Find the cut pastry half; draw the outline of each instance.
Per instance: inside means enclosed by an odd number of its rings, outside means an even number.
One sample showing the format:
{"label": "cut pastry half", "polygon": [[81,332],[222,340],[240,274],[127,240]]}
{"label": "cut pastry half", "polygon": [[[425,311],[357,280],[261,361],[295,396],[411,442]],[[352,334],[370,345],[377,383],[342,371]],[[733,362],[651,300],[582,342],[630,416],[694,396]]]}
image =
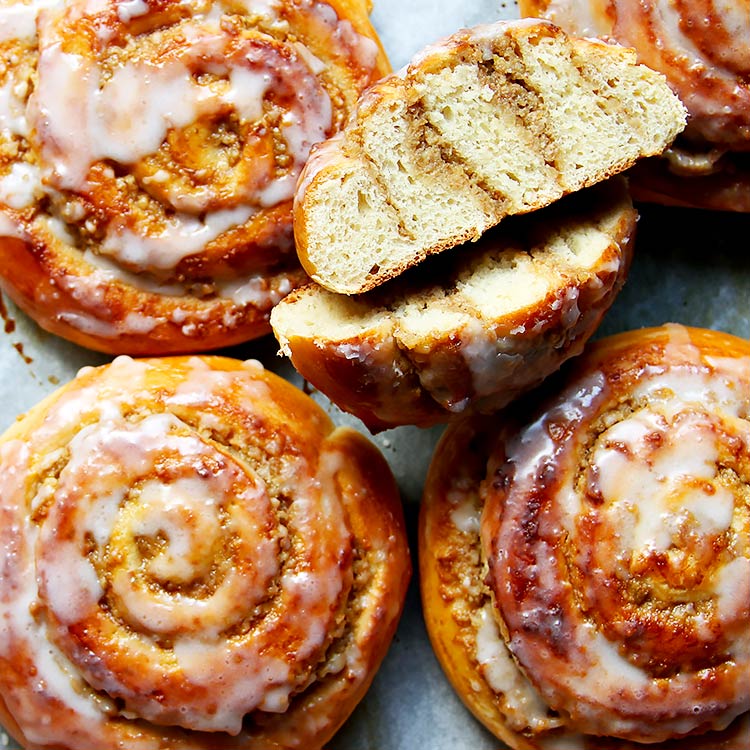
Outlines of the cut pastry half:
{"label": "cut pastry half", "polygon": [[460,32],[421,51],[405,69],[378,82],[362,96],[356,110],[342,132],[315,148],[303,172],[295,195],[294,226],[298,254],[307,273],[322,286],[337,293],[353,294],[367,291],[435,253],[478,237],[507,216],[532,211],[632,166],[641,157],[661,153],[685,126],[685,109],[666,84],[664,76],[636,63],[634,51],[600,42],[569,37],[550,22],[526,20],[491,24]]}
{"label": "cut pastry half", "polygon": [[504,413],[458,421],[447,428],[431,462],[422,503],[419,536],[421,588],[426,625],[437,656],[460,698],[486,727],[515,750],[599,749],[616,750],[742,750],[750,740],[750,343],[719,332],[669,325],[629,332],[595,342],[563,375]]}
{"label": "cut pastry half", "polygon": [[622,287],[630,263],[637,216],[623,178],[616,177],[597,186],[583,190],[533,214],[508,220],[471,246],[452,249],[371,292],[355,296],[335,294],[314,283],[300,288],[278,303],[270,321],[281,348],[301,374],[341,408],[357,416],[373,431],[406,424],[426,426],[466,413],[487,412],[500,408],[559,368],[566,359],[579,353]]}

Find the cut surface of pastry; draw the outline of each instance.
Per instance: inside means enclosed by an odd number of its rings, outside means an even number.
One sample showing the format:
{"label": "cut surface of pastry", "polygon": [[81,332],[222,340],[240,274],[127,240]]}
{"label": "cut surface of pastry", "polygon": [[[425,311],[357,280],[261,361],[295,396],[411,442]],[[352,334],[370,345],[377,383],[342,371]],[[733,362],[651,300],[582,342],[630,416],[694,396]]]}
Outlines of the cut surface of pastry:
{"label": "cut surface of pastry", "polygon": [[84,346],[106,352],[144,355],[203,351],[231,345],[269,333],[268,315],[274,303],[306,279],[297,259],[292,236],[292,200],[296,181],[313,145],[339,130],[363,89],[390,69],[368,17],[366,0],[160,0],[156,2],[11,0],[0,5],[0,283],[9,296],[44,328]]}
{"label": "cut surface of pastry", "polygon": [[4,552],[0,591],[0,722],[25,750],[116,750],[183,750],[318,749],[328,742],[365,693],[392,639],[403,605],[411,566],[396,480],[378,449],[357,431],[335,425],[311,398],[255,362],[208,356],[136,360],[122,356],[100,368],[88,368],[28,412],[0,438],[0,546]]}
{"label": "cut surface of pastry", "polygon": [[646,3],[634,0],[519,0],[522,15],[547,18],[572,34],[593,36],[634,48],[640,61],[665,75],[669,84],[687,108],[689,114],[686,129],[661,158],[645,160],[632,172],[634,197],[661,203],[746,212],[750,211],[750,13],[747,0],[695,0],[691,2],[656,0]]}
{"label": "cut surface of pastry", "polygon": [[632,50],[567,36],[552,23],[527,21],[495,23],[460,32],[421,51],[404,70],[383,79],[366,91],[343,131],[315,148],[303,172],[296,192],[294,229],[299,257],[310,277],[332,292],[351,294],[364,292],[423,260],[426,256],[476,238],[507,216],[531,211],[624,170],[643,156],[661,153],[685,126],[685,110],[659,73],[637,64]]}
{"label": "cut surface of pastry", "polygon": [[688,750],[741,750],[750,737],[750,343],[716,331],[669,325],[620,334],[594,343],[555,380],[504,413],[455,421],[444,433],[429,470],[421,512],[419,535],[421,589],[428,633],[445,672],[468,708],[499,738],[516,750],[678,748]]}
{"label": "cut surface of pastry", "polygon": [[512,218],[469,247],[452,249],[370,292],[356,297],[332,293],[315,284],[304,285],[285,298],[272,312],[271,324],[282,349],[303,377],[343,409],[359,417],[372,431],[405,424],[427,426],[465,413],[494,411],[543,380],[570,357],[579,353],[620,290],[630,264],[637,216],[623,178],[615,177],[530,215]]}

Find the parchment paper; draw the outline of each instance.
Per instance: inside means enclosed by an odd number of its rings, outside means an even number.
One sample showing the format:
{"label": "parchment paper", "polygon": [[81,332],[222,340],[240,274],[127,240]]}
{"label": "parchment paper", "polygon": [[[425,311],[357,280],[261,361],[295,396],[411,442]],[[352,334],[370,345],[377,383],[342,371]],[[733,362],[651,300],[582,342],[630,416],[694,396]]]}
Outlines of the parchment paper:
{"label": "parchment paper", "polygon": [[[635,259],[627,284],[596,335],[672,321],[713,328],[750,338],[750,216],[710,213],[642,206]],[[367,696],[330,746],[330,750],[495,750],[502,745],[475,721],[452,691],[434,657],[424,630],[416,574],[410,589],[405,613],[390,651]],[[69,344],[41,330],[4,298],[3,319],[5,334],[0,336],[0,431],[4,430],[17,416],[76,373],[81,366],[102,364],[110,358]],[[516,3],[497,0],[374,0],[373,20],[395,69],[403,65],[421,47],[462,27],[517,16]],[[441,428],[426,430],[405,427],[385,432],[373,438],[390,462],[403,494],[416,572],[416,523],[424,475]],[[286,361],[276,357],[276,344],[271,337],[224,352],[240,358],[255,358],[301,387],[302,382]],[[336,409],[319,393],[312,396],[326,407],[336,422],[353,425],[367,434],[360,422]],[[18,747],[0,732],[0,747]]]}

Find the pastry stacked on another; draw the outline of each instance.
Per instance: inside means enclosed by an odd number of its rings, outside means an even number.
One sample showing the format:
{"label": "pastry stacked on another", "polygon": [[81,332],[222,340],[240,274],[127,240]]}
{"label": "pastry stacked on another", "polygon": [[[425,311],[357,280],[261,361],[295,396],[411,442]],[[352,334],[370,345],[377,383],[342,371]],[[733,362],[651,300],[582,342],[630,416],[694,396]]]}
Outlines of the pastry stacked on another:
{"label": "pastry stacked on another", "polygon": [[[614,298],[627,270],[635,218],[629,197],[620,184],[589,193],[550,212],[543,210],[563,197],[612,178],[645,156],[660,153],[685,126],[685,110],[660,74],[636,63],[634,52],[599,42],[570,37],[548,21],[498,22],[460,32],[420,52],[406,69],[383,79],[365,92],[344,130],[315,148],[301,175],[295,198],[294,228],[300,260],[318,286],[303,288],[274,309],[271,322],[277,339],[301,374],[342,408],[361,417],[373,430],[406,423],[426,425],[464,411],[493,410],[546,377],[585,342]],[[504,219],[533,212],[522,225],[504,221],[498,234],[468,245]],[[425,258],[440,253],[440,263]]]}
{"label": "pastry stacked on another", "polygon": [[111,365],[86,369],[19,419],[0,439],[0,546],[4,551],[0,587],[0,722],[25,750],[199,750],[318,749],[327,743],[364,695],[390,643],[403,606],[411,567],[399,493],[384,457],[364,436],[347,428],[336,428],[315,401],[256,362],[198,356],[137,360],[118,356]]}
{"label": "pastry stacked on another", "polygon": [[390,69],[368,17],[366,0],[101,0],[11,0],[0,5],[0,283],[9,296],[44,328],[82,345],[111,353],[152,354],[201,351],[234,344],[268,333],[271,306],[306,279],[295,255],[292,233],[292,200],[296,181],[313,145],[340,129],[363,89]]}
{"label": "pastry stacked on another", "polygon": [[372,432],[408,423],[425,427],[468,411],[485,412],[500,408],[547,376],[569,357],[579,353],[620,290],[630,264],[637,216],[623,178],[616,178],[567,197],[534,215],[514,217],[485,235],[475,245],[431,259],[376,290],[357,296],[340,295],[310,284],[293,291],[272,313],[272,324],[282,350],[302,374],[337,403],[361,419]]}
{"label": "pastry stacked on another", "polygon": [[454,422],[444,433],[429,470],[420,517],[420,568],[425,621],[439,661],[467,707],[499,738],[517,750],[637,750],[744,750],[750,743],[750,343],[726,334],[671,325],[626,333],[596,342],[557,379],[504,413]]}
{"label": "pastry stacked on another", "polygon": [[661,158],[644,161],[632,174],[634,196],[655,202],[743,212],[750,212],[750,9],[746,0],[570,0],[519,0],[520,11],[527,16],[548,18],[570,33],[598,37],[634,48],[640,61],[665,74],[669,83],[688,109],[689,121],[683,133]]}

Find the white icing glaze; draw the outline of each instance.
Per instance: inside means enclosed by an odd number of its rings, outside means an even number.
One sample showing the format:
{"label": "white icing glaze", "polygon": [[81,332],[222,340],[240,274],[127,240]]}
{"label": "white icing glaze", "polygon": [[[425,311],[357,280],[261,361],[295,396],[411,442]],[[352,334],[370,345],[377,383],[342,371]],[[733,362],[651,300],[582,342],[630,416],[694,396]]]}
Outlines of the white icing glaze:
{"label": "white icing glaze", "polygon": [[[196,437],[173,433],[182,425],[168,413],[146,417],[134,428],[104,421],[83,429],[70,444],[70,458],[61,477],[56,503],[64,508],[69,487],[76,494],[79,476],[87,476],[91,495],[104,503],[80,508],[79,536],[90,533],[98,540],[105,539],[126,548],[139,537],[167,536],[166,545],[142,567],[116,567],[109,584],[129,623],[148,632],[169,633],[201,628],[212,634],[240,615],[250,603],[258,600],[276,569],[275,547],[258,529],[270,522],[268,503],[260,486],[251,485],[239,490],[239,469],[230,463],[206,477],[178,477],[168,484],[154,480],[147,481],[137,492],[134,488],[142,475],[162,457],[174,453],[188,466],[195,464],[196,470],[214,454]],[[242,513],[241,533],[237,523],[230,524],[246,554],[253,549],[254,577],[245,570],[230,570],[211,597],[196,599],[162,591],[149,584],[158,581],[184,583],[185,576],[201,574],[201,560],[210,560],[211,547],[218,542],[217,514],[229,503],[253,507],[253,514]],[[90,564],[81,557],[81,537],[77,537],[68,543],[48,542],[58,555],[45,570],[63,570],[85,579]],[[48,597],[52,608],[65,622],[75,622],[86,617],[85,607],[96,607],[101,592],[91,589],[93,595],[78,602],[73,613],[64,587],[50,590]],[[138,509],[130,510],[124,503],[138,501]],[[191,554],[177,562],[176,556],[189,550]],[[92,522],[88,521],[89,509],[93,514]],[[111,522],[107,530],[101,524]]]}
{"label": "white icing glaze", "polygon": [[[236,4],[244,8],[248,15],[257,15],[264,16],[272,20],[278,18],[278,13],[281,6],[280,0],[237,0]],[[222,2],[222,6],[226,7],[227,3]]]}
{"label": "white icing glaze", "polygon": [[[115,263],[105,255],[98,255],[88,250],[83,253],[83,258],[93,271],[88,276],[75,278],[69,277],[65,279],[66,288],[76,299],[93,298],[103,298],[103,288],[108,284],[114,281],[119,281],[128,286],[155,294],[160,294],[178,297],[185,293],[185,289],[179,284],[161,284],[142,274],[131,273]],[[93,288],[83,291],[89,284]],[[81,292],[75,292],[77,288],[81,288]]]}
{"label": "white icing glaze", "polygon": [[40,172],[36,166],[26,163],[16,162],[11,167],[10,172],[0,178],[0,202],[4,203],[11,208],[20,209],[33,205],[35,201],[42,193],[42,188]]}
{"label": "white icing glaze", "polygon": [[493,336],[480,319],[471,319],[461,331],[461,344],[460,353],[470,372],[473,391],[479,397],[495,393],[498,388],[499,373],[502,373],[504,381],[512,382],[517,369],[524,369],[524,354],[513,350],[513,338]]}
{"label": "white icing glaze", "polygon": [[[11,135],[26,136],[32,121],[40,144],[46,192],[54,192],[53,186],[86,191],[90,166],[104,159],[132,165],[160,148],[168,131],[232,108],[243,122],[253,122],[263,115],[263,101],[269,89],[282,93],[291,107],[278,124],[289,163],[277,179],[270,173],[239,184],[238,203],[233,209],[205,210],[214,198],[211,187],[198,187],[188,193],[172,183],[166,170],[145,176],[142,183],[162,183],[161,191],[178,211],[162,220],[142,220],[128,214],[112,217],[100,249],[131,271],[93,274],[78,282],[67,279],[71,292],[83,302],[89,291],[96,296],[111,275],[144,291],[160,284],[130,270],[146,270],[161,274],[231,229],[246,223],[259,210],[291,199],[298,175],[313,143],[325,139],[333,123],[330,97],[316,78],[326,65],[298,41],[269,44],[262,48],[253,42],[239,53],[226,54],[234,43],[221,23],[225,13],[244,12],[283,36],[290,31],[279,15],[280,4],[274,0],[192,2],[189,19],[179,23],[186,40],[185,50],[173,51],[168,59],[129,58],[104,74],[107,47],[112,34],[107,24],[143,19],[150,11],[145,0],[90,0],[60,10],[61,0],[39,0],[0,7],[0,38],[19,38],[33,44],[40,19],[38,84],[26,111],[26,84],[11,77],[0,86],[0,129]],[[60,310],[58,319],[89,334],[111,339],[124,333],[147,334],[166,319],[162,317],[135,312],[126,319],[111,323],[84,309]],[[331,37],[361,64],[375,65],[376,44],[359,34],[326,3],[304,1],[302,9],[313,14]],[[42,192],[37,167],[17,166],[0,180],[0,200],[15,209],[33,205]],[[60,24],[104,14],[109,20],[95,28],[102,59],[62,50]],[[235,298],[264,311],[274,305],[292,287],[287,279],[264,287],[251,278],[242,283],[228,283],[218,294],[236,305]],[[69,244],[75,241],[58,219],[44,223],[44,231]],[[11,214],[0,215],[0,230],[7,236],[26,237]],[[236,327],[242,315],[225,304],[218,305],[227,327]],[[185,336],[194,335],[198,319],[194,317],[183,322]],[[216,79],[204,86],[193,73],[204,70]],[[157,289],[158,294],[175,295],[185,293],[173,287]],[[72,207],[65,220],[77,221]],[[40,9],[54,9],[40,16]]]}
{"label": "white icing glaze", "polygon": [[185,374],[183,381],[177,386],[169,399],[169,403],[184,406],[189,406],[201,411],[203,407],[207,407],[216,402],[222,391],[235,392],[240,391],[244,409],[252,413],[262,414],[264,403],[268,403],[272,398],[272,391],[262,379],[244,377],[242,373],[214,371],[202,358],[194,357],[189,360],[190,366]]}
{"label": "white icing glaze", "polygon": [[34,42],[37,33],[36,22],[39,12],[47,8],[51,8],[62,5],[65,0],[28,0],[28,2],[16,2],[0,5],[0,42],[12,40],[20,40],[26,42]]}
{"label": "white icing glaze", "polygon": [[251,206],[237,206],[239,207],[209,213],[204,219],[185,214],[177,214],[168,218],[159,231],[145,236],[129,227],[126,220],[114,219],[108,228],[107,234],[100,246],[102,252],[129,265],[160,270],[174,268],[179,261],[202,250],[207,243],[214,240],[226,231],[243,223],[256,212]]}
{"label": "white icing glaze", "polygon": [[[129,165],[158,150],[170,128],[180,128],[230,107],[245,121],[253,122],[263,115],[263,100],[268,89],[289,92],[289,108],[280,121],[280,131],[292,164],[282,176],[249,179],[239,186],[237,207],[205,212],[213,194],[210,188],[199,188],[186,195],[176,187],[165,186],[166,196],[179,212],[154,226],[142,226],[127,214],[112,219],[100,249],[130,267],[159,270],[171,269],[182,259],[197,252],[226,231],[247,221],[262,207],[271,207],[292,197],[296,180],[313,143],[324,139],[332,124],[331,100],[305,62],[312,56],[284,56],[272,45],[256,49],[250,41],[242,55],[235,52],[231,58],[225,54],[230,39],[217,22],[194,20],[181,25],[188,43],[176,58],[155,61],[139,60],[123,63],[106,79],[95,59],[62,51],[54,22],[44,23],[40,45],[39,84],[28,109],[40,135],[47,178],[59,186],[80,191],[86,187],[88,171],[95,162],[107,159]],[[199,84],[192,72],[197,65],[224,79],[211,86]],[[159,181],[158,172],[146,180]]]}
{"label": "white icing glaze", "polygon": [[238,306],[243,306],[251,305],[259,309],[268,309],[277,303],[291,291],[292,285],[288,279],[284,279],[275,287],[270,286],[267,280],[260,276],[248,278],[217,283],[217,293],[221,298],[228,299]]}
{"label": "white icing glaze", "polygon": [[734,495],[716,482],[718,449],[711,423],[702,415],[690,415],[672,425],[660,415],[648,410],[642,410],[604,432],[592,460],[598,469],[598,483],[604,499],[622,519],[631,513],[634,519],[622,529],[622,544],[631,549],[666,551],[686,527],[701,535],[717,535],[728,529],[733,517]]}
{"label": "white icing glaze", "polygon": [[95,315],[65,310],[62,310],[56,313],[56,319],[86,334],[104,338],[117,338],[122,332],[117,324],[101,319]]}
{"label": "white icing glaze", "polygon": [[[231,105],[244,120],[255,121],[263,113],[262,100],[269,87],[296,76],[299,91],[281,127],[295,165],[293,180],[306,160],[312,144],[323,139],[331,126],[331,104],[327,94],[306,66],[304,58],[290,59],[281,57],[271,45],[262,53],[249,47],[243,58],[223,60],[228,41],[219,27],[195,22],[182,27],[188,42],[179,59],[167,61],[136,61],[124,63],[106,80],[95,60],[80,55],[63,52],[52,28],[43,34],[40,46],[39,83],[32,108],[33,118],[42,137],[44,157],[53,167],[56,179],[62,187],[81,189],[91,164],[105,158],[129,165],[156,151],[171,128],[180,128]],[[192,68],[199,65],[209,68],[213,74],[226,74],[228,85],[220,88],[200,85],[192,75]]]}
{"label": "white icing glaze", "polygon": [[[746,548],[746,556],[736,558],[724,566],[719,570],[714,584],[716,597],[718,618],[722,621],[730,622],[747,621],[750,616],[750,554]],[[735,651],[736,657],[747,663],[750,659],[750,639],[739,640]]]}
{"label": "white icing glaze", "polygon": [[451,520],[454,525],[460,531],[469,534],[478,534],[480,528],[481,510],[476,501],[476,492],[469,489],[459,487],[454,484],[447,495],[447,499],[453,508],[450,515]]}
{"label": "white icing glaze", "polygon": [[149,12],[149,6],[145,0],[120,0],[117,4],[117,13],[118,17],[123,23],[127,23],[132,19],[144,15]]}
{"label": "white icing glaze", "polygon": [[478,616],[479,620],[476,633],[476,657],[480,670],[491,689],[502,697],[504,714],[510,725],[519,731],[529,728],[536,731],[556,726],[559,722],[549,717],[547,705],[538,692],[518,668],[500,634],[489,604],[481,609]]}
{"label": "white icing glaze", "polygon": [[25,109],[25,98],[28,88],[27,82],[16,81],[13,76],[9,76],[7,80],[0,86],[0,132],[4,132],[4,137],[18,135],[24,137],[28,135],[28,126]]}
{"label": "white icing glaze", "polygon": [[[59,286],[84,306],[105,303],[106,291],[114,282],[154,295],[178,298],[186,295],[185,287],[177,284],[160,284],[145,275],[132,273],[122,268],[105,256],[86,251],[82,256],[91,269],[91,274],[77,276],[63,275],[58,282]],[[115,337],[127,333],[147,333],[168,320],[180,325],[188,321],[207,321],[213,313],[217,304],[208,304],[198,309],[175,307],[167,316],[151,316],[132,310],[122,319],[108,323],[100,313],[98,318],[60,309],[57,318],[82,330],[89,330],[103,336]]]}
{"label": "white icing glaze", "polygon": [[[720,78],[724,77],[723,73],[716,69],[714,61],[708,59],[703,53],[684,32],[680,8],[673,3],[658,0],[656,12],[651,14],[654,20],[654,28],[661,38],[655,45],[675,47],[680,66],[692,70],[698,79],[702,73],[711,70]],[[690,111],[722,115],[725,103],[714,101],[712,94],[697,86],[681,90],[681,98]],[[623,6],[621,0],[614,5],[620,5],[617,12],[623,15],[623,20],[630,15],[627,3]],[[615,34],[619,23],[615,22]]]}
{"label": "white icing glaze", "polygon": [[[335,37],[339,38],[342,42],[354,52],[355,59],[360,66],[366,69],[370,69],[374,68],[379,50],[375,41],[356,32],[352,24],[347,18],[339,21],[336,28]],[[323,3],[318,3],[316,7],[320,8],[327,7],[331,7]]]}
{"label": "white icing glaze", "polygon": [[82,56],[63,52],[58,42],[49,42],[41,48],[39,63],[39,87],[35,97],[33,118],[43,138],[43,154],[54,169],[60,187],[81,189],[91,164],[102,159],[113,159],[122,163],[134,163],[140,158],[156,151],[171,127],[182,127],[195,120],[202,111],[210,107],[211,92],[201,90],[183,64],[155,65],[127,63],[113,73],[106,85],[102,81],[101,72],[94,62]]}

